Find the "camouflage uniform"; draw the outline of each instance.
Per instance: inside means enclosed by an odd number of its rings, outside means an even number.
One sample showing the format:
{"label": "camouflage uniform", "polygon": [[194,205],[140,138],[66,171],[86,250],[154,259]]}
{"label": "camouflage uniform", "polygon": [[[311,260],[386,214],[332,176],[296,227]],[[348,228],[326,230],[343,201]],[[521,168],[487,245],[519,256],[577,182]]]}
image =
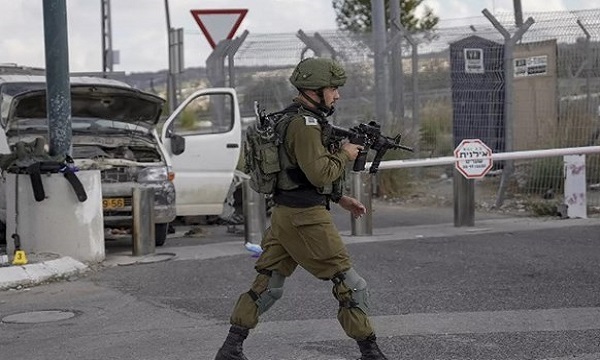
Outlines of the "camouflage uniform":
{"label": "camouflage uniform", "polygon": [[[242,352],[242,343],[250,330],[256,326],[260,315],[266,311],[282,296],[285,278],[289,277],[299,265],[318,279],[334,281],[333,294],[339,302],[338,319],[346,334],[357,341],[365,360],[386,359],[377,347],[373,328],[367,314],[368,307],[366,283],[352,268],[350,257],[328,210],[329,200],[338,201],[341,196],[341,185],[347,164],[350,159],[345,150],[330,151],[327,137],[323,135],[323,128],[328,125],[324,114],[308,109],[297,102],[286,110],[287,122],[283,146],[287,156],[287,166],[281,171],[287,178],[278,179],[278,188],[273,197],[276,204],[272,212],[271,226],[266,232],[261,244],[263,251],[255,266],[258,274],[249,291],[239,297],[230,319],[232,325],[229,336],[217,355],[217,360],[235,359],[246,359]],[[315,79],[313,73],[306,77],[302,72],[301,62],[292,75],[291,81],[301,92],[312,84],[308,79],[317,84],[312,89],[322,88],[323,82],[329,86],[342,86],[346,78],[342,68],[331,68],[339,65],[327,59],[313,59],[322,67],[332,69],[321,79]]]}

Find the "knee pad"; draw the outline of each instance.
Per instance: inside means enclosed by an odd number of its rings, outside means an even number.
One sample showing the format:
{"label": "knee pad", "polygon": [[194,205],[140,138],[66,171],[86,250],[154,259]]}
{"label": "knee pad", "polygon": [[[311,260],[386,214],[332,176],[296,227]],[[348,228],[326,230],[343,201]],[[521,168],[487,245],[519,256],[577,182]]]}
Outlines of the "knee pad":
{"label": "knee pad", "polygon": [[332,280],[334,283],[333,291],[334,295],[339,302],[341,307],[346,308],[360,308],[366,315],[368,312],[369,306],[368,302],[369,294],[366,281],[352,268],[344,272],[336,274]]}
{"label": "knee pad", "polygon": [[282,297],[283,293],[283,289],[285,278],[283,275],[276,271],[272,271],[268,283],[267,288],[262,293],[258,294],[254,294],[253,298],[257,306],[259,315],[265,312],[272,307],[274,303]]}

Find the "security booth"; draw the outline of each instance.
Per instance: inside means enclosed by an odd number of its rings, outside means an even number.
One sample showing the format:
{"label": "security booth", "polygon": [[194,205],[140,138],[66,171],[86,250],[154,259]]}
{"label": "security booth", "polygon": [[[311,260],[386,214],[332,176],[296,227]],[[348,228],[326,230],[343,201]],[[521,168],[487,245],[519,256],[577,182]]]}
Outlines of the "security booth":
{"label": "security booth", "polygon": [[[451,82],[453,110],[453,132],[455,148],[464,138],[473,138],[480,139],[491,148],[493,152],[502,152],[505,148],[505,140],[504,133],[506,117],[505,110],[505,101],[504,44],[499,42],[473,35],[450,44]],[[514,151],[537,149],[552,145],[560,131],[558,121],[558,101],[557,48],[556,39],[539,42],[520,43],[515,46],[513,65],[514,75],[512,97],[510,101],[514,103],[513,146]]]}
{"label": "security booth", "polygon": [[454,148],[464,139],[480,139],[495,152],[501,152],[505,150],[504,135],[504,120],[505,85],[503,64],[504,48],[502,43],[497,42],[473,35],[450,44],[451,93],[452,93]]}

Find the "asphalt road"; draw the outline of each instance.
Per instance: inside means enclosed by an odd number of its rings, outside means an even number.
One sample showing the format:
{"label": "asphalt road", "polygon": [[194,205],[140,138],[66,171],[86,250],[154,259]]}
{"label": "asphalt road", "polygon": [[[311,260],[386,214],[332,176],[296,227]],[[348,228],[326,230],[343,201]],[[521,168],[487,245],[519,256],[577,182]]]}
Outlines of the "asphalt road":
{"label": "asphalt road", "polygon": [[[371,314],[377,330],[380,345],[390,359],[433,360],[524,360],[600,360],[600,226],[598,221],[570,226],[570,221],[549,219],[545,224],[528,229],[512,227],[511,221],[503,221],[500,229],[457,233],[448,228],[448,235],[401,236],[399,231],[384,239],[357,239],[347,243],[357,270],[368,281],[371,293]],[[239,235],[228,235],[222,229],[212,228],[200,236],[170,239],[161,252],[177,252],[180,256],[170,261],[124,266],[103,267],[82,277],[26,289],[0,292],[0,317],[38,310],[70,310],[75,316],[67,320],[30,324],[0,323],[0,359],[211,359],[227,333],[229,313],[239,293],[246,291],[255,274],[252,268],[255,259],[242,251],[225,252],[229,248],[241,248]],[[331,294],[331,283],[314,279],[300,268],[287,282],[284,296],[262,319],[245,344],[248,359],[299,360],[356,359],[360,355],[354,342],[345,337],[335,318],[337,305]],[[420,225],[419,231],[452,221],[437,209],[411,215],[407,209],[389,209],[381,219],[394,226],[405,226],[407,231]],[[110,257],[119,252],[120,244],[114,244]],[[494,215],[480,215],[493,220],[498,218]],[[342,231],[348,230],[348,224],[341,224]]]}

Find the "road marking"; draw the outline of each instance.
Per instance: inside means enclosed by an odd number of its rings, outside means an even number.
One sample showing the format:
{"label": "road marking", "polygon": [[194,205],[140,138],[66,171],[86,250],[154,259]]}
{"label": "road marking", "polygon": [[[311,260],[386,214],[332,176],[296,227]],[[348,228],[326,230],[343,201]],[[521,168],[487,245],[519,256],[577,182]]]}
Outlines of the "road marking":
{"label": "road marking", "polygon": [[600,354],[598,353],[594,354],[589,354],[571,355],[563,357],[540,359],[543,360],[598,360]]}
{"label": "road marking", "polygon": [[[390,337],[420,335],[510,333],[521,332],[576,331],[595,330],[600,329],[600,308],[574,308],[531,310],[521,310],[477,312],[429,313],[385,316],[371,316],[379,337]],[[286,321],[277,321],[265,323],[260,323],[255,332],[257,336],[263,336],[270,337],[283,334],[293,342],[307,342],[342,339],[347,339],[336,319],[314,319],[312,320]]]}

